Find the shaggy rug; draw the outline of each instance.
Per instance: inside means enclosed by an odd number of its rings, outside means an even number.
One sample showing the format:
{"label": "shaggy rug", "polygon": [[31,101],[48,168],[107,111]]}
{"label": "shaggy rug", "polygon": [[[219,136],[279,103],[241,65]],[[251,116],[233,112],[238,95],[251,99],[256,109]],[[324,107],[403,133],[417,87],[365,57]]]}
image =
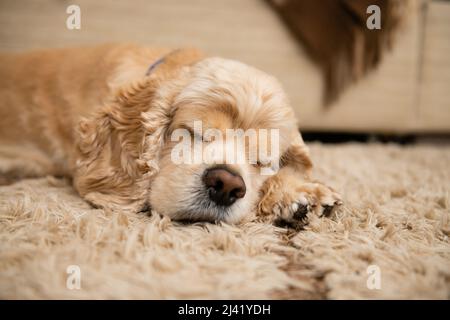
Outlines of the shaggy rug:
{"label": "shaggy rug", "polygon": [[[326,298],[330,299],[425,298],[449,299],[450,295],[449,192],[450,184],[450,148],[424,145],[405,147],[376,144],[363,145],[359,144],[332,145],[310,144],[316,178],[324,181],[343,193],[345,204],[331,219],[311,218],[309,225],[302,231],[296,232],[256,222],[236,226],[201,223],[190,225],[176,223],[159,216],[115,214],[92,208],[78,197],[67,181],[50,177],[23,181],[0,188],[0,298],[51,299],[57,298],[118,299],[127,298],[150,299],[204,298],[219,299],[299,298],[306,299]],[[79,271],[80,288],[73,287],[71,265]]]}

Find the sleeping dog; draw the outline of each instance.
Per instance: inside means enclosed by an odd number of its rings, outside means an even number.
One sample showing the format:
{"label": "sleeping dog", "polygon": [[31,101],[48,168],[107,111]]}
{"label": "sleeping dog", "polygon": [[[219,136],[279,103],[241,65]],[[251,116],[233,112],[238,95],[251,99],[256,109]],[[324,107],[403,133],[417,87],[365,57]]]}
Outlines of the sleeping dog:
{"label": "sleeping dog", "polygon": [[[238,222],[256,215],[264,219],[296,225],[304,222],[308,214],[329,215],[341,202],[339,195],[329,187],[311,179],[312,164],[306,147],[299,132],[293,111],[283,90],[276,79],[256,69],[236,61],[206,56],[194,49],[169,50],[124,44],[77,48],[44,50],[18,54],[0,54],[0,182],[5,183],[21,178],[49,175],[70,177],[77,192],[93,206],[107,209],[138,212],[147,208],[174,219]],[[173,134],[183,129],[192,144],[182,143],[185,152],[200,146],[225,153],[235,151],[225,133],[230,129],[256,132],[256,143],[250,144],[246,134],[233,137],[233,141],[241,137],[243,145],[256,149],[238,153],[247,161],[227,161],[228,157],[213,157],[207,161],[173,160],[181,143]],[[265,153],[260,152],[262,142],[275,150]],[[261,130],[275,130],[276,135],[261,135]],[[218,137],[222,132],[225,137],[217,148]],[[208,130],[216,133],[215,138],[205,135]],[[269,167],[271,174],[263,173]]]}

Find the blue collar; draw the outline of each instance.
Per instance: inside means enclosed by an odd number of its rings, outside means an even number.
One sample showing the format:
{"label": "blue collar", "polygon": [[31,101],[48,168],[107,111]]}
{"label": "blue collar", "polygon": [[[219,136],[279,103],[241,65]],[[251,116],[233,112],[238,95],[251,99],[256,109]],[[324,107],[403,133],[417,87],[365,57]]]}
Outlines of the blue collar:
{"label": "blue collar", "polygon": [[170,52],[162,57],[158,59],[150,65],[145,74],[147,76],[149,76],[161,63],[165,62],[165,59],[169,56],[181,50],[179,49],[177,49]]}

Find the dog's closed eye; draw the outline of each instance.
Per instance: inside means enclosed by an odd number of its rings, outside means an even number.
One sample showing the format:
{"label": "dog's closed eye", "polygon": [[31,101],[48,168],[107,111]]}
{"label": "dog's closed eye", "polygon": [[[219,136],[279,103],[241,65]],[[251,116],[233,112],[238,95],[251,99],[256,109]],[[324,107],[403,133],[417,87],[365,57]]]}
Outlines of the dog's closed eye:
{"label": "dog's closed eye", "polygon": [[188,125],[181,125],[179,129],[182,130],[186,130],[190,136],[192,138],[197,141],[204,141],[204,137],[202,133],[203,132],[196,131],[195,129]]}
{"label": "dog's closed eye", "polygon": [[255,167],[260,168],[266,168],[271,167],[272,163],[270,160],[257,160],[257,161],[254,165]]}

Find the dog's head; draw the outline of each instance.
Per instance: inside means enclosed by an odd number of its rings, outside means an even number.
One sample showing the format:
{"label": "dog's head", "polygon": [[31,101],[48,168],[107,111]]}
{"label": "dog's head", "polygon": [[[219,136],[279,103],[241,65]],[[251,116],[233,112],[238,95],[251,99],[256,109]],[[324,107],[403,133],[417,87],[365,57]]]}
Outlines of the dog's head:
{"label": "dog's head", "polygon": [[178,219],[236,222],[252,212],[257,202],[261,185],[282,166],[291,165],[296,167],[307,175],[311,166],[307,152],[297,128],[294,114],[280,85],[273,77],[239,62],[217,58],[205,58],[185,63],[175,63],[169,68],[119,90],[105,107],[93,117],[81,123],[79,132],[77,165],[75,177],[75,186],[84,197],[95,205],[137,211],[147,204],[157,212]]}

